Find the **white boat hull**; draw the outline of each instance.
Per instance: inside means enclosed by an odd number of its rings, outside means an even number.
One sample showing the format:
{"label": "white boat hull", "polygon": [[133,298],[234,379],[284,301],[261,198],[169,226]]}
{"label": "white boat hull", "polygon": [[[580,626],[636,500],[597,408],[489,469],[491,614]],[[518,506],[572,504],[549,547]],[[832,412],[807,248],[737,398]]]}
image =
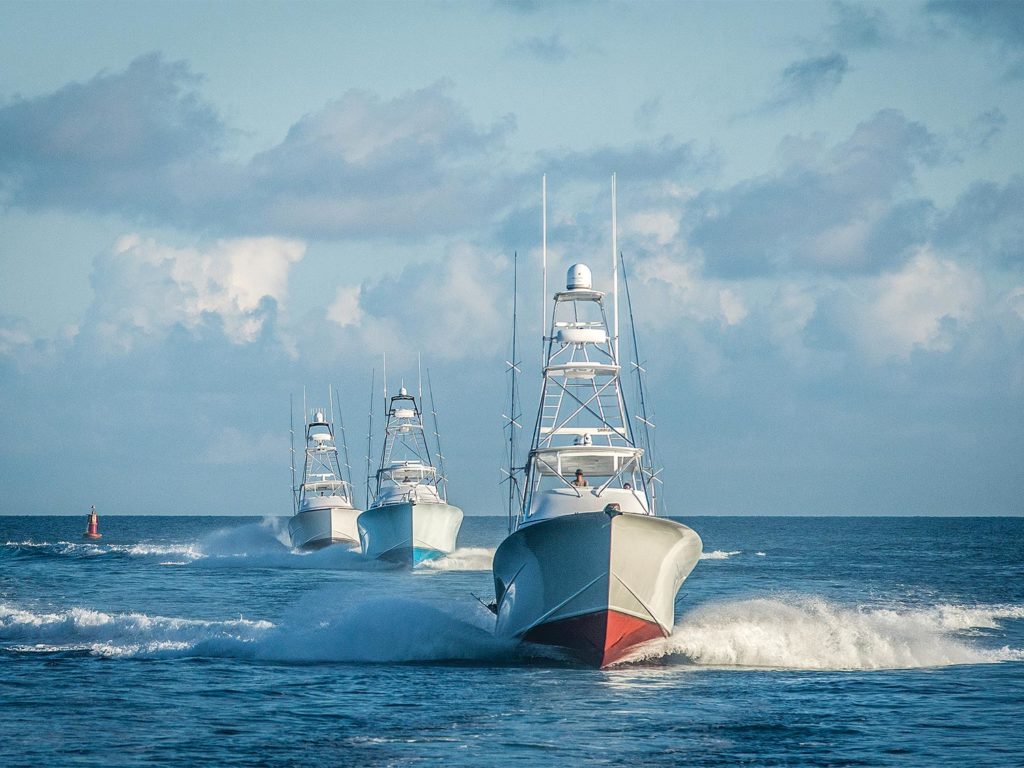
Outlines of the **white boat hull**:
{"label": "white boat hull", "polygon": [[359,545],[358,518],[361,512],[351,507],[313,504],[299,510],[289,521],[288,530],[293,548],[310,549],[317,549],[334,544]]}
{"label": "white boat hull", "polygon": [[412,566],[419,562],[448,554],[456,548],[457,538],[464,513],[458,508],[442,502],[415,502],[405,501],[371,508],[361,514],[358,521],[360,545],[364,555]]}
{"label": "white boat hull", "polygon": [[663,517],[602,511],[565,515],[522,526],[502,543],[495,553],[493,568],[497,600],[497,636],[567,648],[586,663],[601,667],[614,663],[640,642],[670,634],[674,623],[674,601],[680,587],[700,559],[702,540],[692,529]]}

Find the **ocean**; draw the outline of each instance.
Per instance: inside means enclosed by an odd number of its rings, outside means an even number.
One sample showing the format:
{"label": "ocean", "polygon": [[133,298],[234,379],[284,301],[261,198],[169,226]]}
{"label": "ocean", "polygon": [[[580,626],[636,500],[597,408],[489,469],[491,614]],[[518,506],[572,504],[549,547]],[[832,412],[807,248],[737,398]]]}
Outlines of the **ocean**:
{"label": "ocean", "polygon": [[338,547],[302,555],[287,548],[285,518],[100,516],[101,541],[82,541],[82,517],[0,517],[0,766],[572,766],[1023,766],[1024,756],[1024,518],[685,518],[703,538],[705,555],[678,594],[674,635],[642,647],[631,659],[604,671],[582,668],[555,651],[511,645],[492,636],[493,617],[480,602],[494,599],[489,560],[505,532],[505,518],[467,517],[454,555],[411,571],[393,570]]}

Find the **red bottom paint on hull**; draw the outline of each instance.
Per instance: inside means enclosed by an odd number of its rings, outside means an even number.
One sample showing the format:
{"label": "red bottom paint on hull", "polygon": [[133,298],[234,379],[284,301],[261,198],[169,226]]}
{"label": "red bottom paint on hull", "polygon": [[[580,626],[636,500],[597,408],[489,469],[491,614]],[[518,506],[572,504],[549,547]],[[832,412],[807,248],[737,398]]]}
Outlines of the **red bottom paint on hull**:
{"label": "red bottom paint on hull", "polygon": [[635,645],[659,637],[663,637],[664,633],[658,624],[609,609],[540,625],[527,632],[523,639],[530,642],[567,648],[589,665],[603,668],[622,658]]}

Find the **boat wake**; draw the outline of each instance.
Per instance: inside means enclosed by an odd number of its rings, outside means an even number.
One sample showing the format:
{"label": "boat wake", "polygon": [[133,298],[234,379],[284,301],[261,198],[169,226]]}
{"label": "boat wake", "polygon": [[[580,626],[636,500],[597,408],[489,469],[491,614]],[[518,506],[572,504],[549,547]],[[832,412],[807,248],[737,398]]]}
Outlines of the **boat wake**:
{"label": "boat wake", "polygon": [[743,553],[740,551],[728,551],[716,550],[714,551],[701,553],[700,560],[723,560]]}
{"label": "boat wake", "polygon": [[438,571],[491,571],[495,548],[475,547],[457,548],[457,549],[445,556],[435,559],[422,561],[416,569]]}
{"label": "boat wake", "polygon": [[702,606],[681,617],[670,637],[641,645],[622,662],[655,661],[682,663],[704,667],[759,668],[798,670],[865,670],[918,668],[1024,660],[1024,649],[986,647],[982,640],[1001,628],[1001,621],[1024,618],[1024,606],[973,606],[946,604],[915,608],[899,607],[895,608],[839,605],[821,598],[805,596],[787,599],[767,598],[720,602]]}
{"label": "boat wake", "polygon": [[[277,623],[251,619],[204,620],[130,613],[108,613],[76,607],[60,611],[35,611],[0,602],[0,653],[71,653],[113,658],[205,657],[238,658],[271,663],[413,663],[464,662],[490,665],[565,662],[557,649],[522,644],[494,637],[492,614],[475,604],[441,608],[432,603],[404,598],[377,599],[324,613],[332,601],[319,594],[309,596],[319,610],[302,603]],[[977,606],[945,604],[913,609],[844,607],[813,596],[789,600],[771,599],[740,600],[706,605],[684,616],[671,637],[644,644],[619,664],[642,662],[703,668],[855,671],[971,665],[1024,660],[1024,649],[991,646],[992,635],[1008,620],[1024,620],[1024,606]]]}

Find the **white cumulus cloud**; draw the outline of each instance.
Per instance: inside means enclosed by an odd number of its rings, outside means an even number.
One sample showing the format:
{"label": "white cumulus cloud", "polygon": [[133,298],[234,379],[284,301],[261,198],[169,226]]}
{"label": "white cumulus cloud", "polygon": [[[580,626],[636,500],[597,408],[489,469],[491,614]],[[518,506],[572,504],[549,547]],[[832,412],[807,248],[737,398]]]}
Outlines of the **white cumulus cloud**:
{"label": "white cumulus cloud", "polygon": [[983,280],[970,269],[953,261],[940,258],[928,249],[921,249],[901,270],[884,274],[873,281],[874,295],[854,312],[859,343],[870,358],[881,359],[893,357],[905,359],[916,349],[939,352],[949,351],[953,344],[953,333],[956,326],[972,320],[984,295]]}
{"label": "white cumulus cloud", "polygon": [[112,253],[99,259],[93,277],[96,298],[93,309],[100,332],[120,348],[130,348],[137,336],[160,336],[177,324],[191,330],[211,316],[219,318],[226,336],[236,344],[254,341],[264,326],[265,314],[261,309],[265,300],[270,299],[279,304],[286,300],[289,268],[304,256],[306,246],[298,241],[271,237],[219,240],[205,248],[177,248],[131,234],[120,239]]}

